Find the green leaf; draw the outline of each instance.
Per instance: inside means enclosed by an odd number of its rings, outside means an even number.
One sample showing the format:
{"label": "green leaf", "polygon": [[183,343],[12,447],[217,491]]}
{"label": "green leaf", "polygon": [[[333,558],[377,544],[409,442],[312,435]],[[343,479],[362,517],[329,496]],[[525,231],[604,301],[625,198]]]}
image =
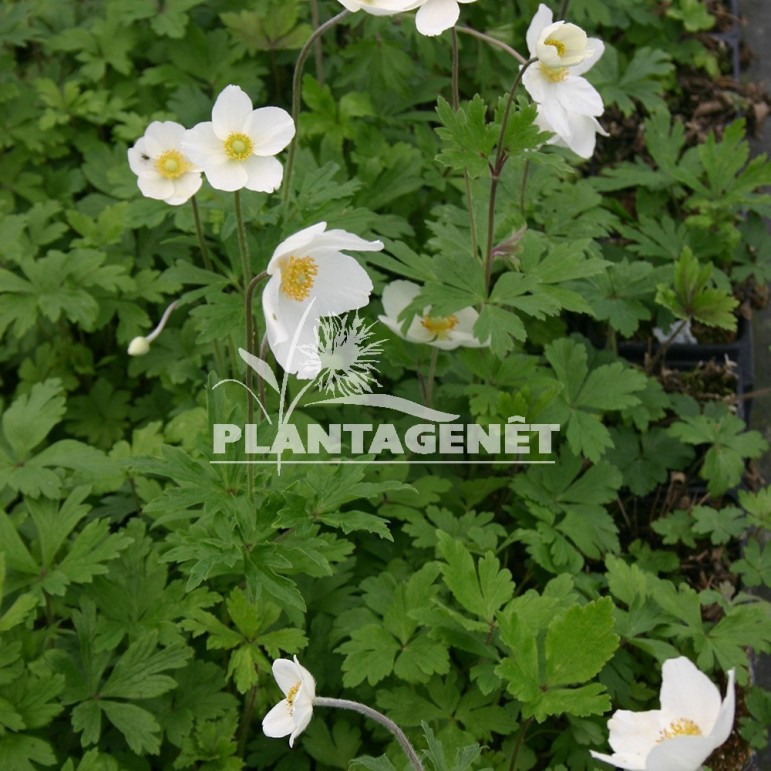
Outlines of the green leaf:
{"label": "green leaf", "polygon": [[443,147],[436,160],[456,171],[466,171],[472,179],[480,176],[488,171],[489,157],[497,141],[499,130],[492,122],[487,122],[487,106],[482,97],[476,94],[473,99],[455,111],[444,98],[438,97],[437,112],[442,126],[435,130],[442,141]]}
{"label": "green leaf", "polygon": [[768,542],[761,547],[757,541],[751,540],[746,545],[742,558],[732,563],[731,568],[732,572],[742,576],[744,584],[749,587],[761,585],[771,586],[771,547]]}

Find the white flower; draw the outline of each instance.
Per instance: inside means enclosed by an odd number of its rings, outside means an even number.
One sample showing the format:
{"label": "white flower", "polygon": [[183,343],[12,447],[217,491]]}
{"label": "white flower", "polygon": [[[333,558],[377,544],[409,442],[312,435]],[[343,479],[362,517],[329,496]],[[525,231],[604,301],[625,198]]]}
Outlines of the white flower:
{"label": "white flower", "polygon": [[546,143],[567,147],[579,156],[588,159],[593,155],[596,143],[596,135],[609,136],[595,117],[572,113],[568,113],[568,118],[570,125],[570,133],[564,137],[558,134],[546,118],[540,105],[535,122],[539,129],[555,134]]}
{"label": "white flower", "polygon": [[608,723],[610,734],[609,742],[614,752],[613,756],[591,751],[592,756],[619,768],[635,771],[696,771],[713,751],[727,740],[731,732],[735,711],[734,670],[729,670],[726,696],[722,703],[718,689],[688,658],[681,657],[665,661],[662,668],[661,709],[646,712],[616,711]]}
{"label": "white flower", "polygon": [[436,36],[449,29],[457,23],[460,13],[459,3],[466,3],[475,2],[475,0],[421,0],[412,7],[418,7],[416,18],[416,27],[421,34],[428,36]]}
{"label": "white flower", "polygon": [[128,354],[132,356],[139,356],[146,355],[150,349],[150,341],[145,337],[140,336],[132,339],[129,344],[127,351]]}
{"label": "white flower", "polygon": [[289,744],[291,748],[297,736],[303,732],[310,722],[312,715],[316,683],[309,671],[300,665],[296,655],[292,659],[276,659],[272,666],[274,678],[286,697],[272,708],[262,721],[262,727],[266,737],[279,738],[289,735]]}
{"label": "white flower", "polygon": [[212,121],[200,123],[186,132],[182,142],[183,151],[202,168],[210,184],[218,190],[233,191],[245,188],[250,190],[271,193],[280,186],[283,176],[283,167],[273,156],[289,145],[295,133],[294,121],[285,110],[273,106],[254,109],[250,98],[239,86],[229,85],[219,94],[212,111]]}
{"label": "white flower", "polygon": [[386,286],[383,292],[382,299],[385,314],[378,319],[398,335],[411,342],[426,343],[444,350],[451,350],[461,346],[470,347],[482,347],[488,344],[480,342],[473,334],[473,328],[478,318],[478,312],[470,306],[448,316],[432,316],[430,307],[424,308],[421,315],[413,318],[406,332],[402,333],[402,323],[399,319],[399,315],[414,299],[420,293],[420,286],[405,280],[396,280]]}
{"label": "white flower", "polygon": [[172,121],[154,121],[147,128],[144,135],[128,151],[128,159],[131,170],[137,175],[137,184],[143,194],[147,197],[164,201],[171,205],[180,205],[190,199],[199,189],[202,183],[200,167],[193,164],[183,151],[181,145],[185,130],[184,126]]}
{"label": "white flower", "polygon": [[[345,249],[360,251],[379,251],[384,247],[381,241],[367,241],[344,230],[326,230],[326,223],[322,222],[305,229],[289,237],[276,248],[267,268],[270,278],[263,292],[263,307],[269,344],[278,363],[289,373],[296,373],[302,368],[304,377],[309,379],[319,372],[312,373],[301,353],[302,347],[316,344],[314,328],[321,317],[340,315],[365,306],[368,302],[373,286],[369,276],[354,258],[341,251]],[[308,314],[298,333],[303,316],[310,307]],[[292,350],[292,342],[297,332],[297,342]]]}
{"label": "white flower", "polygon": [[356,12],[363,10],[373,15],[392,15],[413,9],[417,6],[416,0],[338,0],[349,12]]}
{"label": "white flower", "polygon": [[530,56],[539,58],[524,73],[522,81],[533,100],[538,104],[543,117],[552,130],[570,147],[574,131],[582,135],[581,140],[572,143],[585,147],[587,126],[594,125],[578,117],[597,117],[603,113],[604,107],[600,95],[582,75],[596,63],[604,52],[604,45],[600,40],[586,37],[583,31],[573,25],[552,22],[552,12],[546,5],[541,4],[527,31],[527,40]]}

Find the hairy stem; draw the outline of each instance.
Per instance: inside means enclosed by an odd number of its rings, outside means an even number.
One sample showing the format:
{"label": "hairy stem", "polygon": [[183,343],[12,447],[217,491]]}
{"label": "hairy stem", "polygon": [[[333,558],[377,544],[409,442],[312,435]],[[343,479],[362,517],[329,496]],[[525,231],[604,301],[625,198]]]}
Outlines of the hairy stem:
{"label": "hairy stem", "polygon": [[[318,38],[314,44],[314,53],[316,73],[316,77],[320,85],[323,86],[325,81],[323,54],[322,46]],[[320,19],[318,5],[318,0],[311,0],[311,10],[312,24],[315,31],[320,25]]]}
{"label": "hairy stem", "polygon": [[505,138],[514,98],[517,89],[527,68],[537,60],[532,57],[521,67],[509,92],[502,119],[495,161],[490,167],[491,175],[491,186],[488,209],[487,238],[487,246],[485,254],[485,286],[489,295],[493,260],[495,221],[495,207],[498,187],[502,172],[507,159],[505,144]]}
{"label": "hairy stem", "polygon": [[294,72],[292,90],[292,111],[291,116],[295,126],[295,134],[290,144],[285,171],[283,184],[282,201],[285,205],[288,199],[294,162],[296,153],[298,135],[297,131],[301,99],[301,80],[305,62],[316,41],[327,31],[348,15],[350,11],[344,10],[323,24],[322,24],[312,33],[299,53]]}
{"label": "hairy stem", "polygon": [[452,29],[484,41],[491,45],[504,51],[511,56],[516,59],[519,63],[524,65],[528,60],[520,54],[513,48],[502,41],[487,34],[466,26],[457,26]]}
{"label": "hairy stem", "polygon": [[559,20],[565,20],[567,16],[568,9],[570,4],[570,0],[563,0],[557,18]]}
{"label": "hairy stem", "polygon": [[313,701],[314,706],[323,706],[349,710],[357,712],[379,723],[393,734],[401,746],[416,771],[425,771],[423,766],[416,752],[400,727],[386,716],[366,705],[353,701],[341,699],[322,697],[315,697]]}
{"label": "hairy stem", "polygon": [[512,754],[508,768],[508,771],[514,771],[516,767],[516,763],[523,744],[525,735],[532,720],[532,717],[521,724],[517,739],[517,741]]}
{"label": "hairy stem", "polygon": [[[198,204],[195,196],[192,196],[191,201],[194,217],[195,226],[203,263],[206,270],[214,273],[214,268],[211,260],[209,254],[202,225]],[[215,360],[219,374],[225,374],[225,369],[224,360],[219,342],[215,340],[214,345]]]}

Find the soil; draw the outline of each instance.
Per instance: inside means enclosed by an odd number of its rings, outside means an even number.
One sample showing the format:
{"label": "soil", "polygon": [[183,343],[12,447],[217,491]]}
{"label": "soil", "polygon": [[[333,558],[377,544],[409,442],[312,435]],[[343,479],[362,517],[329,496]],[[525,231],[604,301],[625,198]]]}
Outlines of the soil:
{"label": "soil", "polygon": [[686,370],[677,369],[663,364],[658,378],[667,393],[681,393],[689,395],[701,403],[712,401],[720,401],[728,404],[732,412],[737,412],[739,402],[737,391],[739,381],[735,370],[736,364],[730,361],[725,362],[709,361],[699,363],[696,367]]}

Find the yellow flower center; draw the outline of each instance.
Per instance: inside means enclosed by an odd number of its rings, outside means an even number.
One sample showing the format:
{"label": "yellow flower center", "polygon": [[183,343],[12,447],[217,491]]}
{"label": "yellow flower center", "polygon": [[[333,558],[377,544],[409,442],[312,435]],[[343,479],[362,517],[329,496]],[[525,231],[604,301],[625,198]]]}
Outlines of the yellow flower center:
{"label": "yellow flower center", "polygon": [[224,144],[226,155],[232,160],[243,161],[250,157],[253,152],[253,143],[251,139],[248,135],[241,133],[234,133],[229,135]]}
{"label": "yellow flower center", "polygon": [[189,164],[183,154],[177,150],[167,150],[161,154],[155,162],[155,170],[163,177],[171,180],[179,178],[189,170]]}
{"label": "yellow flower center", "polygon": [[671,722],[667,728],[661,730],[657,743],[661,743],[676,736],[686,735],[693,736],[701,736],[702,732],[698,725],[692,720],[685,718],[681,718]]}
{"label": "yellow flower center", "polygon": [[548,80],[555,83],[563,81],[569,75],[569,71],[567,67],[554,68],[548,67],[541,63],[541,71]]}
{"label": "yellow flower center", "polygon": [[549,45],[554,46],[556,50],[559,57],[565,56],[566,49],[565,45],[560,41],[554,38],[547,38],[544,42],[545,45]]}
{"label": "yellow flower center", "polygon": [[421,325],[438,339],[443,340],[447,338],[448,334],[458,323],[456,316],[451,315],[446,317],[436,317],[424,316],[421,320]]}
{"label": "yellow flower center", "polygon": [[318,265],[312,257],[297,258],[291,255],[281,263],[281,291],[289,298],[299,302],[304,301],[308,296],[314,284],[314,280],[318,272]]}
{"label": "yellow flower center", "polygon": [[292,705],[293,707],[293,703],[298,691],[299,691],[301,685],[302,684],[298,682],[291,687],[286,695],[286,699],[291,708]]}

